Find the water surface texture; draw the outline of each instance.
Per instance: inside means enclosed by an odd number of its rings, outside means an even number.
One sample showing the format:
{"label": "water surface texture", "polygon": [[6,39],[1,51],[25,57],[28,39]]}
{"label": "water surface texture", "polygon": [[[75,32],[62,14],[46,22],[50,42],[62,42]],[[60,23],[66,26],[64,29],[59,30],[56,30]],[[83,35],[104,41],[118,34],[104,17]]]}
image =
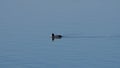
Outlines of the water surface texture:
{"label": "water surface texture", "polygon": [[[1,0],[0,3],[0,68],[120,68],[120,5],[120,1],[118,0],[64,0]],[[61,39],[55,39],[53,42],[50,37],[52,33],[64,35]]]}

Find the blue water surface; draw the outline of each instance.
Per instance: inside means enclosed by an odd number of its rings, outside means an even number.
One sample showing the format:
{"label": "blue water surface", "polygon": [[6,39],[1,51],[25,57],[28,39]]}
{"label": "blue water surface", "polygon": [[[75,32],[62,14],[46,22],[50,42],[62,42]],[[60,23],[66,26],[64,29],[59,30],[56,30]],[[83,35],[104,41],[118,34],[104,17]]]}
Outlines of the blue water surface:
{"label": "blue water surface", "polygon": [[[6,0],[1,0],[0,3],[0,9],[1,7],[0,16],[0,68],[120,68],[120,14],[120,7],[119,0],[106,0],[102,1],[94,0],[61,0],[59,1],[53,0]],[[60,34],[64,36],[60,39],[55,39],[53,42],[51,39],[51,33]]]}

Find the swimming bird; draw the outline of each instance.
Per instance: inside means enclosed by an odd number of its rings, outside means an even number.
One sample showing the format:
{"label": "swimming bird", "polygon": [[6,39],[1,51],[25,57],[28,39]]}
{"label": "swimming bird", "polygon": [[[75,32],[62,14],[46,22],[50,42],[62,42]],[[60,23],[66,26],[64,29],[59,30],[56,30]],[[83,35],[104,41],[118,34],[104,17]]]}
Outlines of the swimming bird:
{"label": "swimming bird", "polygon": [[53,42],[54,40],[55,39],[60,39],[64,36],[60,35],[56,35],[53,33],[52,32],[52,37],[51,35]]}

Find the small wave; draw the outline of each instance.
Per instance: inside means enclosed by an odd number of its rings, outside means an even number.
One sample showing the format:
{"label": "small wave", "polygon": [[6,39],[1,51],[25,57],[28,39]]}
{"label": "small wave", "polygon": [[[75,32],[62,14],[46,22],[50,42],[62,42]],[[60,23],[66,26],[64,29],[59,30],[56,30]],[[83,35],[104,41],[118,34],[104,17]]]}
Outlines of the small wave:
{"label": "small wave", "polygon": [[65,38],[120,38],[120,36],[110,35],[112,36],[95,36],[91,35],[93,36],[87,35],[85,36],[62,36]]}

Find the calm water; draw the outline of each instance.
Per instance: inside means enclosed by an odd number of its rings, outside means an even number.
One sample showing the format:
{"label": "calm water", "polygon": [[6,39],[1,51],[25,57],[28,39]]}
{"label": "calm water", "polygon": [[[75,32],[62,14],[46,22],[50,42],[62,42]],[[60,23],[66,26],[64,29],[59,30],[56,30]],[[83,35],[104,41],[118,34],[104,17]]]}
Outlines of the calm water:
{"label": "calm water", "polygon": [[[0,68],[120,68],[120,15],[120,1],[118,0],[103,0],[105,1],[99,0],[1,0],[0,3],[0,57]],[[59,34],[63,35],[63,38],[52,41],[50,37],[51,33]]]}
{"label": "calm water", "polygon": [[[68,26],[72,28],[66,28],[64,23],[61,23],[61,29],[55,29],[58,27],[54,27],[56,23],[52,23],[48,28],[44,27],[41,26],[41,24],[17,25],[17,26],[5,24],[1,25],[4,27],[1,27],[3,31],[1,32],[0,50],[0,67],[3,68],[81,68],[79,67],[86,68],[119,68],[120,66],[120,37],[117,32],[112,31],[110,31],[115,33],[113,33],[107,32],[107,30],[103,31],[99,31],[93,32],[97,29],[93,29],[83,30],[85,31],[81,30],[85,28],[87,29],[89,27],[78,27],[82,25],[70,25]],[[51,40],[50,36],[53,31],[57,33],[55,34],[62,34],[64,37],[61,39],[56,39],[53,43]],[[102,27],[105,28],[109,28],[107,27]],[[20,27],[23,26],[23,28]],[[62,27],[63,25],[63,29]]]}

